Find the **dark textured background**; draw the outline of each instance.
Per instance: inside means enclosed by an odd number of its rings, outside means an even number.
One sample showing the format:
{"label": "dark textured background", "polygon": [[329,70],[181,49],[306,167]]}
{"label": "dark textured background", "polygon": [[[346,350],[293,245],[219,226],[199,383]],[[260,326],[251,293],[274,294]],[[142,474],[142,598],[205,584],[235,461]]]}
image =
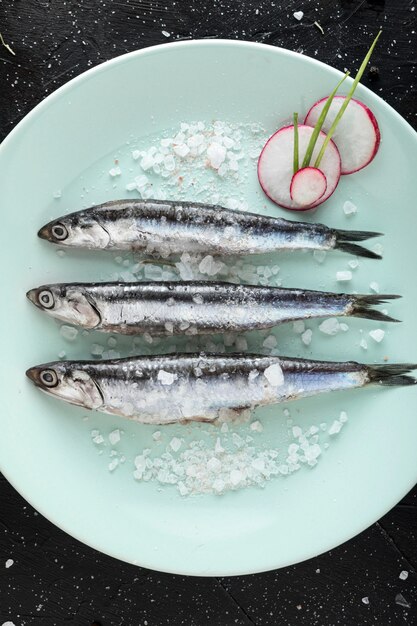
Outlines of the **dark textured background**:
{"label": "dark textured background", "polygon": [[[417,625],[417,522],[417,489],[383,518],[356,538],[329,553],[293,567],[259,575],[230,578],[191,578],[162,574],[120,563],[80,544],[40,516],[0,476],[0,626],[9,620],[17,626],[31,625],[118,626],[210,625],[317,626]],[[289,48],[317,58],[340,69],[355,69],[380,26],[385,30],[372,59],[373,66],[361,81],[378,93],[416,128],[417,118],[416,58],[417,54],[417,12],[415,0],[326,0],[320,1],[210,0],[83,0],[0,0],[0,32],[16,56],[0,45],[0,139],[4,137],[31,108],[59,86],[90,67],[128,51],[169,41],[194,38],[227,38],[251,40]],[[292,15],[302,9],[305,15],[300,23]],[[398,579],[402,569],[410,572],[406,581]],[[13,558],[14,564],[6,569],[5,561]],[[324,30],[324,36],[313,22],[317,21]],[[363,597],[369,597],[369,605],[362,602]]]}

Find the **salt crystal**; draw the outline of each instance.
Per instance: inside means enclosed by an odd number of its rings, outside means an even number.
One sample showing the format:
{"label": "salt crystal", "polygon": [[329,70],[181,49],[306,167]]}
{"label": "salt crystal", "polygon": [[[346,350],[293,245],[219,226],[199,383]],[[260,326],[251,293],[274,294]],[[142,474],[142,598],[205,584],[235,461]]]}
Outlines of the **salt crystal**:
{"label": "salt crystal", "polygon": [[324,262],[326,255],[326,251],[322,250],[316,250],[313,252],[313,256],[316,261],[321,264],[322,263]]}
{"label": "salt crystal", "polygon": [[369,599],[368,597],[364,597],[363,596],[362,601],[365,605],[369,605]]}
{"label": "salt crystal", "polygon": [[259,375],[259,371],[257,370],[254,370],[250,371],[248,376],[249,382],[253,382]]}
{"label": "salt crystal", "polygon": [[366,350],[368,347],[367,341],[365,339],[361,339],[360,343],[359,344],[362,349]]}
{"label": "salt crystal", "polygon": [[342,427],[342,425],[338,420],[334,420],[332,424],[328,430],[329,435],[334,435],[339,433]]}
{"label": "salt crystal", "polygon": [[409,574],[408,571],[404,570],[400,573],[399,577],[401,580],[405,580],[407,579]]}
{"label": "salt crystal", "polygon": [[117,346],[117,342],[116,338],[112,337],[110,337],[107,342],[107,343],[110,348],[115,348]]}
{"label": "salt crystal", "polygon": [[379,293],[379,285],[376,281],[372,281],[369,286],[370,290],[376,293]]}
{"label": "salt crystal", "polygon": [[247,350],[248,346],[246,338],[242,337],[237,337],[235,343],[236,349],[239,351],[243,351]]}
{"label": "salt crystal", "polygon": [[213,483],[212,487],[214,488],[212,489],[218,493],[221,493],[224,489],[225,485],[224,481],[220,478],[217,478]]}
{"label": "salt crystal", "polygon": [[296,20],[300,21],[303,17],[304,15],[303,11],[297,11],[293,13],[293,16]]}
{"label": "salt crystal", "polygon": [[251,462],[251,466],[255,469],[260,472],[263,472],[265,469],[265,462],[263,458],[256,458]]}
{"label": "salt crystal", "polygon": [[395,597],[395,603],[400,606],[404,608],[411,608],[411,606],[410,604],[401,593],[398,593]]}
{"label": "salt crystal", "polygon": [[338,271],[336,274],[336,280],[340,282],[346,282],[351,280],[352,278],[352,272],[348,270],[344,271]]}
{"label": "salt crystal", "polygon": [[170,444],[169,444],[173,451],[176,452],[179,450],[182,445],[182,440],[176,437],[174,437],[170,442]]}
{"label": "salt crystal", "polygon": [[312,334],[313,334],[311,329],[307,329],[301,336],[302,341],[306,346],[310,345],[311,341],[312,341]]}
{"label": "salt crystal", "polygon": [[98,344],[92,344],[90,351],[92,356],[100,356],[103,354],[104,348],[102,345]]}
{"label": "salt crystal", "polygon": [[258,419],[250,424],[250,429],[255,432],[263,432],[263,426],[262,424]]}
{"label": "salt crystal", "polygon": [[217,457],[213,457],[208,460],[207,464],[207,468],[211,471],[218,473],[221,469],[222,468],[222,464],[219,459],[215,458]]}
{"label": "salt crystal", "polygon": [[302,434],[302,429],[298,426],[294,426],[292,429],[292,433],[294,438],[299,438]]}
{"label": "salt crystal", "polygon": [[211,167],[218,170],[224,161],[226,157],[226,148],[216,143],[211,143],[207,149],[207,156],[209,160]]}
{"label": "salt crystal", "polygon": [[145,175],[141,175],[137,177],[136,176],[135,181],[136,187],[139,192],[143,192],[141,191],[149,184],[149,180],[147,176]]}
{"label": "salt crystal", "polygon": [[244,444],[244,440],[236,433],[232,433],[232,439],[233,443],[237,448],[241,448]]}
{"label": "salt crystal", "polygon": [[174,146],[173,150],[179,157],[184,158],[190,153],[190,148],[185,144],[181,144]]}
{"label": "salt crystal", "polygon": [[75,328],[70,326],[64,325],[62,325],[60,329],[60,334],[68,341],[73,342],[76,338],[78,334],[78,330]]}
{"label": "salt crystal", "polygon": [[9,568],[14,564],[14,560],[12,559],[7,559],[5,563],[5,567],[8,569]]}
{"label": "salt crystal", "polygon": [[186,486],[182,481],[179,481],[177,487],[179,492],[181,496],[185,496],[189,494],[189,490]]}
{"label": "salt crystal", "polygon": [[225,434],[229,432],[229,427],[227,423],[223,423],[220,430],[221,430],[222,433]]}
{"label": "salt crystal", "polygon": [[103,443],[104,441],[104,439],[102,435],[98,434],[99,435],[94,436],[92,440],[93,440],[94,443],[98,445]]}
{"label": "salt crystal", "polygon": [[349,326],[345,323],[340,323],[339,325],[339,329],[343,332],[347,332],[349,330]]}
{"label": "salt crystal", "polygon": [[230,474],[230,481],[232,485],[237,486],[241,481],[243,477],[241,470],[233,469]]}
{"label": "salt crystal", "polygon": [[359,265],[359,261],[355,259],[348,261],[349,268],[350,267],[352,269],[356,269]]}
{"label": "salt crystal", "polygon": [[313,425],[309,428],[308,432],[310,435],[314,435],[319,432],[319,430],[317,426]]}
{"label": "salt crystal", "polygon": [[277,340],[275,336],[274,335],[270,335],[264,340],[263,344],[262,344],[264,348],[271,349],[275,348],[277,345]]}
{"label": "salt crystal", "polygon": [[347,200],[343,205],[343,210],[346,216],[347,215],[351,215],[356,213],[357,211],[357,206],[353,203],[351,201]]}
{"label": "salt crystal", "polygon": [[282,369],[279,363],[274,363],[264,370],[264,375],[267,379],[270,384],[274,386],[281,386],[284,382],[284,377]]}
{"label": "salt crystal", "polygon": [[293,329],[294,333],[298,334],[302,334],[305,330],[305,325],[304,321],[300,320],[298,320],[293,322]]}
{"label": "salt crystal", "polygon": [[15,624],[14,623],[10,621],[7,621],[3,623],[2,626],[15,626]]}
{"label": "salt crystal", "polygon": [[122,173],[121,168],[118,166],[115,167],[110,169],[109,171],[109,175],[112,177],[116,177],[121,175]]}
{"label": "salt crystal", "polygon": [[58,257],[63,258],[66,254],[66,252],[65,251],[61,249],[57,249],[56,252],[57,256],[60,256]]}
{"label": "salt crystal", "polygon": [[322,422],[321,424],[320,422],[320,427],[322,431],[326,431],[327,429],[327,424],[326,422]]}
{"label": "salt crystal", "polygon": [[383,340],[385,335],[385,331],[381,329],[376,329],[369,332],[369,336],[376,342],[379,343]]}
{"label": "salt crystal", "polygon": [[58,199],[62,197],[62,192],[61,190],[58,190],[54,191],[53,195],[54,199]]}
{"label": "salt crystal", "polygon": [[337,319],[335,318],[329,318],[321,323],[319,326],[319,329],[322,333],[333,336],[337,334],[338,333],[340,329],[340,325]]}
{"label": "salt crystal", "polygon": [[65,359],[66,357],[66,352],[63,350],[58,353],[58,357],[61,359]]}
{"label": "salt crystal", "polygon": [[[216,454],[220,454],[224,452],[224,449],[222,445],[221,444],[220,438],[217,438],[216,440],[215,447],[214,449]],[[226,424],[222,424],[225,426],[226,426]],[[227,432],[226,430],[225,432]]]}
{"label": "salt crystal", "polygon": [[135,150],[131,152],[132,156],[132,157],[134,160],[138,160],[142,153],[138,150]]}
{"label": "salt crystal", "polygon": [[155,441],[159,441],[161,438],[161,432],[159,431],[155,431],[152,436],[153,440]]}
{"label": "salt crystal", "polygon": [[374,252],[380,256],[384,255],[383,254],[383,246],[380,244],[378,243],[374,245],[372,249]]}
{"label": "salt crystal", "polygon": [[172,385],[175,380],[176,380],[177,376],[175,373],[167,372],[163,370],[160,370],[157,377],[161,384],[166,385]]}
{"label": "salt crystal", "polygon": [[108,468],[110,472],[111,472],[115,470],[119,463],[118,459],[116,458],[115,458],[109,463]]}
{"label": "salt crystal", "polygon": [[120,430],[118,429],[116,429],[110,433],[108,437],[111,444],[112,445],[113,445],[117,444],[120,440]]}
{"label": "salt crystal", "polygon": [[170,37],[170,33],[168,31],[162,30],[164,31],[161,31],[164,37],[168,37],[166,38]]}
{"label": "salt crystal", "polygon": [[345,411],[341,411],[340,413],[339,420],[341,423],[346,423],[348,420],[348,416],[346,412]]}

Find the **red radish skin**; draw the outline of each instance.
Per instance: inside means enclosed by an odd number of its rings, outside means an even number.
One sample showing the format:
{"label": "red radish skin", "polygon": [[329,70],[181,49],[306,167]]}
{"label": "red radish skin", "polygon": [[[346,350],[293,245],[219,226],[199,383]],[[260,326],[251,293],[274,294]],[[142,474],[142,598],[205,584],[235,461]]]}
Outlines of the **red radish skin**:
{"label": "red radish skin", "polygon": [[[351,99],[332,137],[340,152],[342,167],[341,173],[345,175],[354,173],[366,167],[374,158],[380,145],[380,131],[376,118],[370,109],[363,103],[355,99]],[[329,110],[322,128],[327,133],[346,96],[335,96]],[[327,96],[314,104],[309,111],[305,119],[305,123],[314,127],[326,101]]]}
{"label": "red radish skin", "polygon": [[[339,152],[334,142],[330,141],[320,165],[320,169],[323,173],[327,182],[327,187],[321,198],[307,206],[301,206],[291,199],[290,189],[293,175],[294,126],[287,126],[280,129],[269,138],[262,151],[258,161],[258,176],[259,182],[265,194],[275,203],[284,208],[292,210],[303,211],[314,208],[329,198],[335,190],[340,178],[341,170],[341,162]],[[311,135],[314,129],[310,126],[304,125],[298,125],[299,143],[299,162],[302,163]],[[325,133],[320,132],[316,144],[311,161],[313,163],[326,137]]]}
{"label": "red radish skin", "polygon": [[309,206],[319,200],[324,194],[327,188],[327,181],[325,175],[320,169],[312,167],[306,167],[299,170],[293,175],[290,188],[290,195],[292,200],[299,206]]}

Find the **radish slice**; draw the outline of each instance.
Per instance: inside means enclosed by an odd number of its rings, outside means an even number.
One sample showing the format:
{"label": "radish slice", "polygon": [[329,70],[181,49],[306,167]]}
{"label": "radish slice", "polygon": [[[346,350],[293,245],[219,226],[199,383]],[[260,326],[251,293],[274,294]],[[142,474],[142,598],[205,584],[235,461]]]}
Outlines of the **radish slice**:
{"label": "radish slice", "polygon": [[[261,187],[267,196],[274,202],[282,207],[294,210],[305,210],[313,208],[328,199],[334,191],[340,179],[341,167],[340,155],[334,142],[330,141],[320,165],[320,169],[324,175],[328,185],[322,196],[308,205],[300,204],[291,198],[290,188],[293,177],[294,126],[287,126],[282,128],[269,138],[262,151],[258,161],[258,176]],[[306,125],[298,125],[299,145],[299,161],[302,162],[312,133],[314,129]],[[313,163],[327,135],[320,131],[313,153],[311,162]]]}
{"label": "radish slice", "polygon": [[[370,163],[377,153],[380,142],[380,133],[377,121],[371,110],[359,100],[351,99],[332,137],[339,150],[342,163],[341,174],[350,174],[360,170]],[[328,112],[322,128],[324,132],[328,132],[346,96],[335,96]],[[327,97],[315,103],[309,111],[305,119],[305,123],[314,127],[327,99]]]}
{"label": "radish slice", "polygon": [[326,190],[327,186],[326,177],[320,169],[311,167],[307,167],[299,170],[293,175],[290,188],[290,194],[291,198],[297,205],[305,207],[315,203],[322,197]]}

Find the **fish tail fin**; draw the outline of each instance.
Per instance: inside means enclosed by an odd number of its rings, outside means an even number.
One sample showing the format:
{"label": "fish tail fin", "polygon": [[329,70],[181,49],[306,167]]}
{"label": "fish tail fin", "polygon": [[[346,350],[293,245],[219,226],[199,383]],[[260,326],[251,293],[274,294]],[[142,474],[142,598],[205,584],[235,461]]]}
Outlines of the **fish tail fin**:
{"label": "fish tail fin", "polygon": [[417,383],[417,379],[412,376],[409,376],[410,371],[417,369],[417,364],[404,363],[406,364],[388,364],[366,365],[369,379],[369,383],[379,384],[385,386],[402,386],[413,385]]}
{"label": "fish tail fin", "polygon": [[399,299],[402,296],[390,294],[388,295],[382,294],[371,294],[367,295],[352,295],[352,309],[350,313],[351,316],[386,322],[397,322],[401,321],[373,308],[376,305],[382,304],[389,300]]}
{"label": "fish tail fin", "polygon": [[351,242],[357,242],[383,235],[380,233],[369,231],[348,231],[335,229],[336,242],[335,243],[335,248],[349,253],[354,255],[361,256],[366,258],[381,259],[382,256],[362,246]]}

